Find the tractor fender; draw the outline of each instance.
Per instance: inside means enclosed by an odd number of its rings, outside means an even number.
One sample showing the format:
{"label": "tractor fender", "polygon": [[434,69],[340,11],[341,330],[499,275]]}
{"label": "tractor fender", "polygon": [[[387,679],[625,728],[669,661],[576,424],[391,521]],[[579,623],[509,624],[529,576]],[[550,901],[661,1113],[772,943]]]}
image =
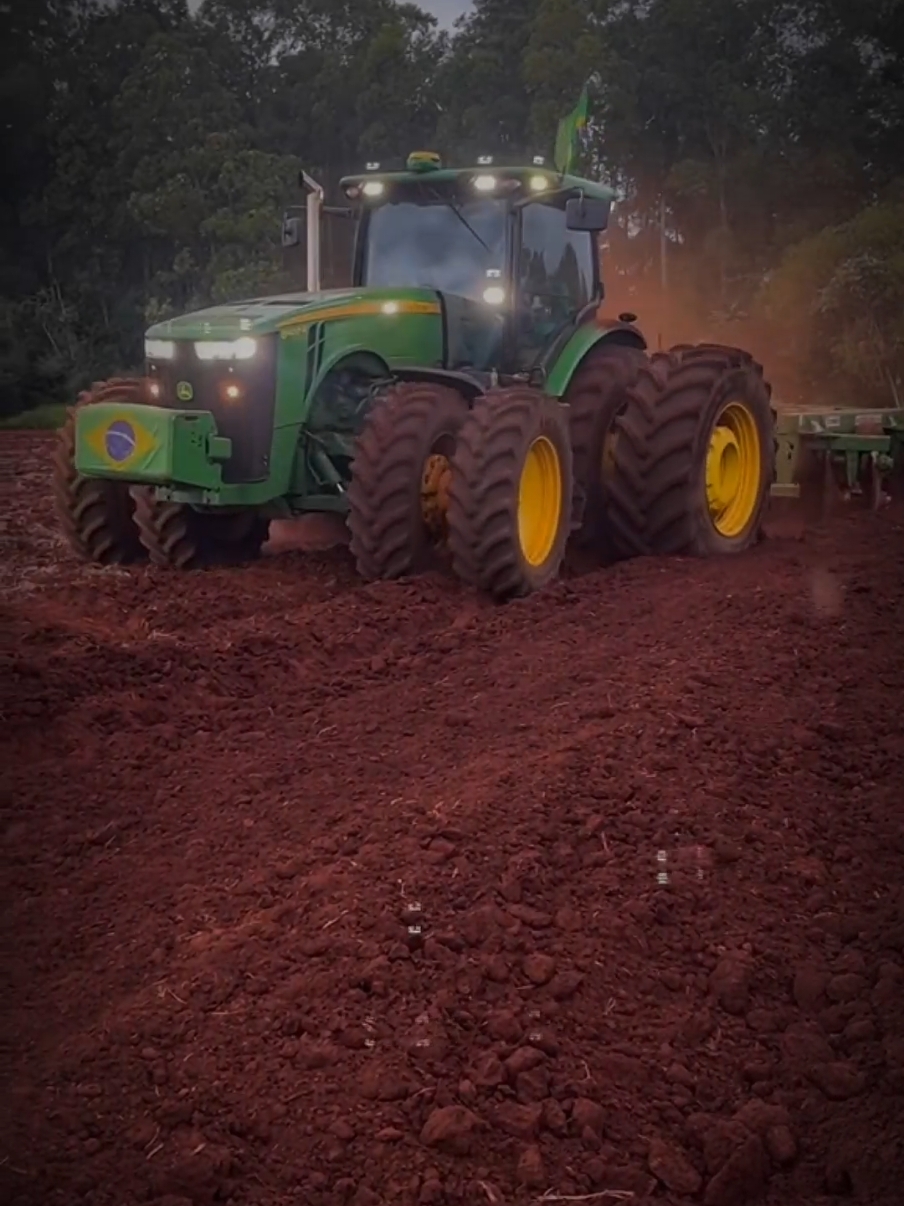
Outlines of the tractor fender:
{"label": "tractor fender", "polygon": [[[297,488],[297,493],[305,493],[297,477],[296,459],[303,434],[310,426],[318,395],[328,375],[347,361],[363,363],[375,378],[390,377],[391,373],[384,359],[371,348],[365,345],[347,344],[323,359],[305,388],[299,406],[294,393],[283,402],[282,421],[278,422],[274,430],[269,484],[272,491],[271,497],[281,497],[293,492],[293,482]],[[283,382],[282,387],[287,393],[294,387],[292,382]]]}
{"label": "tractor fender", "polygon": [[471,402],[489,387],[489,374],[473,374],[462,371],[415,367],[403,367],[392,370],[392,375],[400,381],[428,381],[436,384],[449,386],[457,390]]}
{"label": "tractor fender", "polygon": [[346,361],[368,361],[368,367],[373,367],[375,377],[390,377],[392,372],[384,359],[371,348],[365,345],[346,345],[322,362],[307,391],[308,399],[308,409],[317,392],[329,374]]}
{"label": "tractor fender", "polygon": [[584,323],[574,332],[549,365],[544,389],[547,394],[559,398],[564,396],[575,372],[593,348],[603,343],[632,347],[645,351],[648,345],[640,331],[635,325],[626,321],[596,317],[593,321]]}

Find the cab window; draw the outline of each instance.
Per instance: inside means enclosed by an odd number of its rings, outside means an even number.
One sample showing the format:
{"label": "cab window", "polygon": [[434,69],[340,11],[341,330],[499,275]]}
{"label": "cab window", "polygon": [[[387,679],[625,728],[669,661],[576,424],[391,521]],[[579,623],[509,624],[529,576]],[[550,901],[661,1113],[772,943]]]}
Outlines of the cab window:
{"label": "cab window", "polygon": [[589,232],[569,231],[566,227],[564,201],[546,202],[538,200],[524,207],[521,217],[521,250],[518,268],[517,333],[519,365],[527,366],[534,362],[549,342],[593,298],[595,277],[594,267],[595,241]]}

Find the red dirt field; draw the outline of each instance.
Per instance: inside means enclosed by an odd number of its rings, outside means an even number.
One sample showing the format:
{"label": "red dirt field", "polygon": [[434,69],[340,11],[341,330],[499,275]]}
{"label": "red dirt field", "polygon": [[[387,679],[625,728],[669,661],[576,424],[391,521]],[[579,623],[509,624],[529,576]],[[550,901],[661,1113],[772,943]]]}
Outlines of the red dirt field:
{"label": "red dirt field", "polygon": [[499,609],[435,574],[407,584],[360,585],[345,550],[268,557],[249,569],[189,574],[80,567],[58,541],[49,500],[46,437],[8,435],[2,440],[3,731],[0,1202],[14,1206],[421,1206],[516,1206],[556,1202],[803,1206],[900,1206],[904,1159],[904,539],[902,510],[846,514],[818,532],[777,524],[770,539],[737,562],[642,562],[565,579],[540,596]]}

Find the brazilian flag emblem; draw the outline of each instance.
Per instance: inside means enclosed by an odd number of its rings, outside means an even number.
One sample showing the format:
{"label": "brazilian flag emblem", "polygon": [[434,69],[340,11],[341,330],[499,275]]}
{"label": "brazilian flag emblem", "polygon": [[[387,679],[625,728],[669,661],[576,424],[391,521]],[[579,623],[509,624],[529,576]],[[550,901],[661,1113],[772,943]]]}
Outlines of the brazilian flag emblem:
{"label": "brazilian flag emblem", "polygon": [[587,126],[589,103],[589,81],[584,85],[578,101],[573,111],[559,122],[556,139],[554,159],[556,170],[563,175],[570,171],[578,150],[580,132]]}
{"label": "brazilian flag emblem", "polygon": [[110,417],[104,425],[96,427],[87,434],[87,445],[108,467],[118,470],[125,470],[133,467],[136,463],[143,462],[157,449],[158,443],[154,435],[141,424],[132,413],[123,412]]}

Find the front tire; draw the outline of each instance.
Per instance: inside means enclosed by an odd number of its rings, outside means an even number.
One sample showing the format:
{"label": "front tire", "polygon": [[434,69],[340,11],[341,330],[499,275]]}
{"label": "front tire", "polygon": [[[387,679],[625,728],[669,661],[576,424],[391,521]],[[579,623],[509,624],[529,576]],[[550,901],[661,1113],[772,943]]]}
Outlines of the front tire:
{"label": "front tire", "polygon": [[133,378],[119,378],[92,385],[92,389],[80,394],[58,434],[53,460],[52,486],[55,508],[64,537],[72,549],[84,560],[102,565],[127,565],[143,559],[145,555],[134,520],[134,505],[126,483],[105,479],[84,477],[78,473],[75,465],[77,412],[85,407],[99,402],[122,402],[127,405],[147,403],[144,381]]}
{"label": "front tire", "polygon": [[455,572],[462,580],[501,601],[531,594],[558,576],[570,530],[573,489],[573,460],[565,410],[557,401],[530,387],[520,385],[490,390],[477,400],[461,432],[454,461],[449,503],[449,540]]}
{"label": "front tire", "polygon": [[242,564],[257,559],[268,534],[269,522],[252,509],[224,514],[197,511],[188,505],[156,499],[153,487],[132,487],[135,506],[135,519],[142,543],[154,565],[182,570],[198,569],[207,566]]}
{"label": "front tire", "polygon": [[774,473],[774,413],[771,407],[771,387],[764,381],[762,367],[744,350],[718,345],[699,345],[654,358],[629,391],[624,411],[615,419],[613,470],[609,493],[609,519],[616,544],[621,555],[726,555],[744,551],[759,540]]}

